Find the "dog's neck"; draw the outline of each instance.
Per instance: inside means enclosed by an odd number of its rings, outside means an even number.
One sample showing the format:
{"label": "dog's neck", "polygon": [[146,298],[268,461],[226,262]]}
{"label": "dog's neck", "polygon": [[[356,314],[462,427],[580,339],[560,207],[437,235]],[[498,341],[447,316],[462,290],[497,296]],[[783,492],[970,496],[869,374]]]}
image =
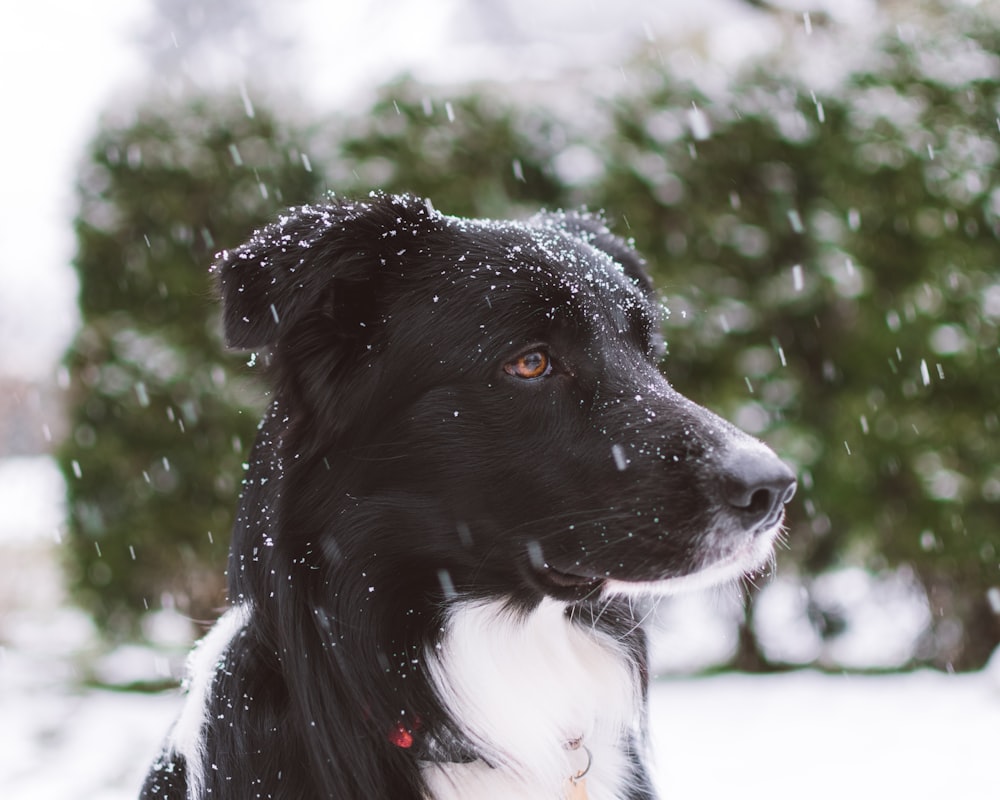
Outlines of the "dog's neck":
{"label": "dog's neck", "polygon": [[[440,643],[427,656],[427,666],[436,690],[478,757],[472,761],[424,763],[425,778],[435,800],[456,798],[547,800],[568,796],[574,778],[591,762],[586,778],[589,799],[598,800],[624,797],[629,764],[625,749],[639,734],[640,681],[626,647],[595,625],[584,625],[570,618],[565,604],[547,600],[530,612],[515,611],[502,602],[458,601],[451,607]],[[585,742],[585,749],[571,744]]]}

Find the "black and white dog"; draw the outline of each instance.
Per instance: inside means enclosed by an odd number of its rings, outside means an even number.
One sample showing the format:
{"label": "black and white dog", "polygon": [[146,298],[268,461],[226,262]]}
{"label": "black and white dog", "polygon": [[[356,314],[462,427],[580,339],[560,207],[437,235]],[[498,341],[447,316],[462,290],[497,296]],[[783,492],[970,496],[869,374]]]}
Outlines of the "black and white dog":
{"label": "black and white dog", "polygon": [[791,472],[768,448],[674,391],[661,374],[660,311],[639,256],[592,214],[546,214],[522,223],[447,217],[414,197],[376,195],[364,203],[337,202],[293,209],[218,261],[227,342],[236,349],[270,349],[274,394],[250,458],[228,563],[232,606],[192,654],[186,704],[143,788],[143,798],[336,798],[340,800],[561,800],[568,797],[619,800],[656,797],[644,765],[645,642],[634,598],[734,579],[767,563],[796,483]]}

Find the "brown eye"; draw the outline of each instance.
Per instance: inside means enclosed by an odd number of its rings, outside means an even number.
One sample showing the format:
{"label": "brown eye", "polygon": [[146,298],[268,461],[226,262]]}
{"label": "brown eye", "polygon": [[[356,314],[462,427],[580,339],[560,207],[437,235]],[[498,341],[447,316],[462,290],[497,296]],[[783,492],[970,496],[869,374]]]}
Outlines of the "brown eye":
{"label": "brown eye", "polygon": [[543,351],[533,351],[523,355],[512,361],[505,364],[504,368],[507,373],[515,377],[528,380],[543,377],[549,374],[552,368],[550,357]]}

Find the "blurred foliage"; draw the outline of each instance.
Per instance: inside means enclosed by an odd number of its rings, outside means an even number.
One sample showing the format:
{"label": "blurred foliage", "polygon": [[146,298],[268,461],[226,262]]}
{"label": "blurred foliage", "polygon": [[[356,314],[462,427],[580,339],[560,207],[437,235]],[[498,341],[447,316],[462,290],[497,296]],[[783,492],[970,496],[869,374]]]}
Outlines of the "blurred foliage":
{"label": "blurred foliage", "polygon": [[62,454],[72,494],[74,568],[85,599],[102,613],[138,611],[155,590],[189,593],[193,575],[221,569],[241,447],[247,445],[254,414],[243,414],[238,363],[221,355],[205,273],[213,247],[235,246],[260,220],[284,205],[317,195],[321,182],[351,196],[378,189],[426,194],[445,213],[501,217],[581,204],[608,209],[610,222],[648,257],[669,312],[667,373],[679,389],[768,441],[801,470],[801,492],[791,507],[788,562],[807,578],[840,563],[862,563],[874,570],[911,566],[927,588],[935,621],[921,660],[959,668],[978,666],[1000,639],[1000,617],[989,608],[988,591],[1000,585],[1000,337],[998,114],[1000,110],[1000,20],[971,9],[949,15],[948,27],[887,37],[868,65],[828,92],[816,93],[769,61],[712,95],[673,78],[654,54],[636,57],[627,89],[608,101],[566,103],[558,88],[533,87],[529,100],[483,86],[447,93],[405,79],[386,86],[365,113],[323,122],[303,162],[305,134],[281,127],[267,115],[197,99],[100,135],[84,172],[78,228],[85,328],[69,357],[76,392],[75,435]]}
{"label": "blurred foliage", "polygon": [[521,109],[500,91],[481,88],[448,100],[406,78],[383,87],[370,110],[339,123],[336,132],[337,151],[328,159],[329,183],[338,193],[363,196],[373,189],[418,193],[432,199],[446,213],[462,216],[496,217],[534,213],[542,206],[558,205],[564,198],[564,187],[549,166],[559,153],[566,134],[562,125],[549,113]]}
{"label": "blurred foliage", "polygon": [[222,243],[238,242],[282,205],[311,198],[319,191],[319,177],[304,166],[298,135],[262,110],[249,117],[243,105],[209,97],[175,103],[160,97],[131,118],[107,123],[91,145],[79,178],[76,258],[83,325],[65,359],[70,376],[70,436],[60,449],[59,460],[68,484],[70,528],[66,560],[74,593],[106,629],[127,633],[142,610],[173,603],[197,618],[212,618],[224,602],[222,571],[244,458],[259,416],[262,388],[247,388],[239,359],[223,353],[208,266]]}

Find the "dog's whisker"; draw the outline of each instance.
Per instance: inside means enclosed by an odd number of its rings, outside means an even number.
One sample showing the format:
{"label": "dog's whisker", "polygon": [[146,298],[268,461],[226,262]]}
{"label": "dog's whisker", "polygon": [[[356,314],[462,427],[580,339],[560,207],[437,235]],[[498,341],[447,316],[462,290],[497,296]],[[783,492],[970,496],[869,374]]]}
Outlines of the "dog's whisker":
{"label": "dog's whisker", "polygon": [[[594,631],[598,631],[598,624],[605,613],[611,606],[614,601],[610,596],[599,606],[599,610],[592,619],[590,627]],[[595,589],[591,593],[599,591]]]}
{"label": "dog's whisker", "polygon": [[624,641],[628,640],[636,631],[644,627],[649,619],[656,611],[656,607],[654,603],[648,603],[648,606],[640,617],[636,616],[634,608],[630,605],[630,611],[632,617],[635,621],[632,627],[619,637]]}

